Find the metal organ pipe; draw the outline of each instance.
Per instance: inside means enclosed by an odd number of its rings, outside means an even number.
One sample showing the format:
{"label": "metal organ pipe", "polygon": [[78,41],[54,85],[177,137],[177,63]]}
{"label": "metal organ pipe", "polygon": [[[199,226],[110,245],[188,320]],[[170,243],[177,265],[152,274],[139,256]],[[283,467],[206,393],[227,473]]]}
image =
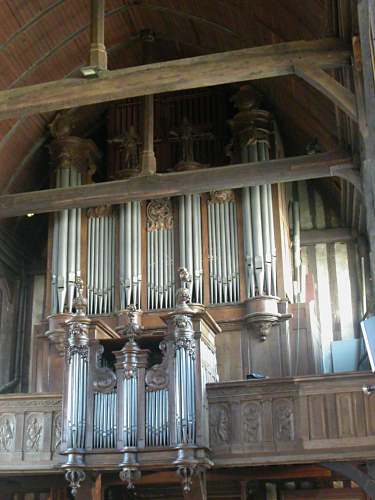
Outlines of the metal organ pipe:
{"label": "metal organ pipe", "polygon": [[[81,209],[66,209],[54,215],[53,228],[52,268],[51,291],[51,309],[53,314],[68,312],[72,313],[75,287],[75,281],[81,275],[80,264],[80,255],[81,213]],[[73,187],[81,184],[81,174],[79,170],[74,167],[57,168],[56,177],[56,187]]]}
{"label": "metal organ pipe", "polygon": [[147,271],[148,269],[147,284],[148,308],[153,309],[169,308],[174,306],[174,292],[175,288],[174,271],[174,240],[173,222],[171,201],[168,199],[150,201],[147,206]]}
{"label": "metal organ pipe", "polygon": [[140,303],[142,276],[141,267],[141,233],[140,229],[141,217],[141,205],[139,201],[125,203],[120,206],[120,215],[119,219],[120,223],[120,299],[121,310],[132,304],[139,308]]}
{"label": "metal organ pipe", "polygon": [[220,303],[237,302],[239,299],[239,271],[238,248],[237,221],[237,211],[235,197],[232,190],[217,192],[212,193],[208,205],[209,256],[210,282],[210,299],[211,303]]}
{"label": "metal organ pipe", "polygon": [[193,194],[179,197],[179,221],[180,253],[180,266],[187,268],[193,278],[189,284],[193,303],[203,303],[203,274],[202,251],[201,226],[201,199],[199,194]]}
{"label": "metal organ pipe", "polygon": [[[244,245],[246,264],[247,293],[249,298],[259,295],[265,295],[276,296],[276,255],[274,229],[273,220],[272,197],[271,185],[264,185],[242,189],[242,203],[244,226]],[[262,157],[269,156],[264,153],[265,149],[263,149]]]}
{"label": "metal organ pipe", "polygon": [[87,269],[88,295],[88,314],[108,314],[112,312],[114,307],[114,270],[115,258],[114,254],[115,248],[115,219],[112,213],[111,207],[99,207],[87,210],[88,220]]}

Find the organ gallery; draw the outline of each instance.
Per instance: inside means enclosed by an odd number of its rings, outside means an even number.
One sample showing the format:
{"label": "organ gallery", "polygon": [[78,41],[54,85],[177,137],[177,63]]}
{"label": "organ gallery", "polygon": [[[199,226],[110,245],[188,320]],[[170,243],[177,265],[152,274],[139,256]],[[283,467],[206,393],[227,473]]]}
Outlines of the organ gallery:
{"label": "organ gallery", "polygon": [[[0,497],[9,500],[221,499],[264,500],[375,498],[373,463],[375,457],[374,386],[372,343],[374,335],[373,116],[374,95],[373,48],[374,9],[371,2],[314,2],[307,6],[269,0],[266,7],[245,2],[132,2],[93,0],[78,6],[69,0],[37,6],[34,1],[13,15],[9,1],[4,6],[4,19],[16,19],[20,26],[7,39],[4,20],[4,51],[29,31],[38,60],[24,50],[17,63],[27,65],[26,76],[48,61],[49,72],[21,86],[9,80],[0,91],[0,119],[5,131],[0,143],[0,347]],[[17,71],[10,54],[6,54],[10,74]],[[50,45],[44,55],[38,39]],[[59,43],[50,36],[65,36]]]}

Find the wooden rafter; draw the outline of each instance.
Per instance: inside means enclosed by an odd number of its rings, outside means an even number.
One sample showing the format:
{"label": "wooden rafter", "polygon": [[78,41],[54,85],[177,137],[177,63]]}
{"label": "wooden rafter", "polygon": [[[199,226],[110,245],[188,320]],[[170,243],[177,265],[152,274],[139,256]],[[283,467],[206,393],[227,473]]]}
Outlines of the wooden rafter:
{"label": "wooden rafter", "polygon": [[355,168],[352,159],[345,154],[337,152],[331,152],[304,156],[202,169],[197,171],[178,172],[134,177],[124,180],[98,183],[69,188],[62,188],[0,196],[0,218],[24,215],[29,212],[38,213],[51,212],[67,208],[96,206],[106,204],[116,204],[128,201],[176,196],[192,193],[209,192],[213,190],[232,189],[269,183],[286,182],[326,177],[336,174],[339,168]]}
{"label": "wooden rafter", "polygon": [[294,74],[294,68],[300,63],[311,65],[324,69],[338,67],[347,63],[352,51],[339,39],[329,38],[318,40],[290,42],[214,54],[99,73],[99,77],[92,79],[67,79],[1,91],[0,96],[0,119],[29,114],[46,112],[119,99],[208,86]]}

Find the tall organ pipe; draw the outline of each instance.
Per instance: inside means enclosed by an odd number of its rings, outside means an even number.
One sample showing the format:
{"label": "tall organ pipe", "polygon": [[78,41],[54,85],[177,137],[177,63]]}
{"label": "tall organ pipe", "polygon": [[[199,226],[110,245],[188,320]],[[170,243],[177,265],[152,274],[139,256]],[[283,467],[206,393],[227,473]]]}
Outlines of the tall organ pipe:
{"label": "tall organ pipe", "polygon": [[189,287],[192,297],[192,301],[196,303],[203,303],[203,275],[202,252],[201,227],[201,210],[200,203],[201,199],[199,194],[194,194],[179,197],[179,218],[180,260],[180,265],[188,270],[192,277]]}
{"label": "tall organ pipe", "polygon": [[88,221],[87,268],[88,296],[88,314],[108,314],[112,312],[114,307],[114,267],[115,235],[114,231],[115,223],[115,219],[110,207],[98,207],[93,209],[89,209],[87,213]]}
{"label": "tall organ pipe", "polygon": [[120,229],[120,253],[119,257],[120,261],[120,301],[121,309],[125,309],[131,304],[139,308],[140,304],[142,278],[141,263],[141,233],[140,229],[141,217],[141,205],[139,201],[128,202],[120,206],[120,215],[119,219]]}
{"label": "tall organ pipe", "polygon": [[208,205],[209,258],[210,280],[210,303],[220,303],[237,302],[239,299],[239,271],[238,248],[237,223],[237,209],[233,190],[212,193]]}
{"label": "tall organ pipe", "polygon": [[[78,209],[66,209],[54,215],[52,259],[51,308],[53,314],[66,312],[72,312],[75,286],[75,280],[81,275],[80,264],[80,248],[81,220],[81,211]],[[56,187],[61,187],[76,186],[81,184],[81,173],[72,167],[70,168],[58,168],[56,175]]]}
{"label": "tall organ pipe", "polygon": [[[51,314],[72,313],[73,309],[73,300],[75,296],[75,283],[81,274],[81,209],[77,208],[61,210],[53,216],[53,237],[51,267]],[[49,146],[51,161],[56,169],[55,182],[56,188],[81,186],[87,174],[95,172],[95,164],[99,157],[99,153],[93,141],[77,137],[64,135],[71,127],[70,118],[74,116],[69,111],[57,114],[50,127],[50,131],[54,139]]]}
{"label": "tall organ pipe", "polygon": [[172,209],[171,203],[169,199],[164,199],[160,200],[153,200],[148,203],[147,208],[147,285],[148,309],[172,308],[174,304],[174,292],[175,288],[174,271],[174,240]]}
{"label": "tall organ pipe", "polygon": [[300,228],[300,220],[299,201],[293,201],[292,204],[293,235],[293,253],[294,273],[293,279],[294,301],[298,302],[300,301],[301,285],[301,251]]}

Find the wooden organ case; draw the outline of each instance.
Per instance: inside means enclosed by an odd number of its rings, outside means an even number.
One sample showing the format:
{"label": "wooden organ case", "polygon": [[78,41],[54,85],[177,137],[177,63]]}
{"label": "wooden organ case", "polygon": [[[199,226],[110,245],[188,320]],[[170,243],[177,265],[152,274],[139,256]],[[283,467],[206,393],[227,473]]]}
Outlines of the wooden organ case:
{"label": "wooden organ case", "polygon": [[[36,391],[63,391],[64,407],[63,452],[66,456],[67,477],[74,491],[82,480],[86,468],[105,466],[104,459],[121,470],[121,478],[131,486],[143,467],[149,467],[154,451],[162,449],[164,463],[177,468],[188,490],[194,470],[210,466],[205,394],[205,383],[236,378],[244,379],[249,372],[257,371],[272,377],[294,375],[291,354],[299,345],[306,345],[306,357],[313,342],[294,341],[287,304],[301,285],[300,275],[298,210],[295,206],[292,231],[283,223],[288,217],[287,197],[282,187],[266,184],[240,189],[124,203],[120,205],[64,210],[51,216],[46,303],[47,326],[41,325],[36,347]],[[62,187],[94,182],[98,179],[116,180],[144,174],[144,158],[156,160],[158,172],[196,170],[204,167],[262,161],[283,155],[281,139],[272,113],[262,109],[260,96],[248,85],[243,85],[232,98],[225,87],[154,96],[151,101],[132,99],[110,105],[107,117],[107,151],[100,153],[93,141],[74,136],[72,112],[59,113],[50,127],[52,138],[50,148],[53,186]],[[146,146],[145,109],[152,113],[151,122],[155,124]],[[306,324],[306,337],[312,337],[311,328]],[[82,296],[82,282],[87,290],[87,299]],[[109,455],[96,454],[99,448]],[[321,356],[317,347],[313,357]]]}

